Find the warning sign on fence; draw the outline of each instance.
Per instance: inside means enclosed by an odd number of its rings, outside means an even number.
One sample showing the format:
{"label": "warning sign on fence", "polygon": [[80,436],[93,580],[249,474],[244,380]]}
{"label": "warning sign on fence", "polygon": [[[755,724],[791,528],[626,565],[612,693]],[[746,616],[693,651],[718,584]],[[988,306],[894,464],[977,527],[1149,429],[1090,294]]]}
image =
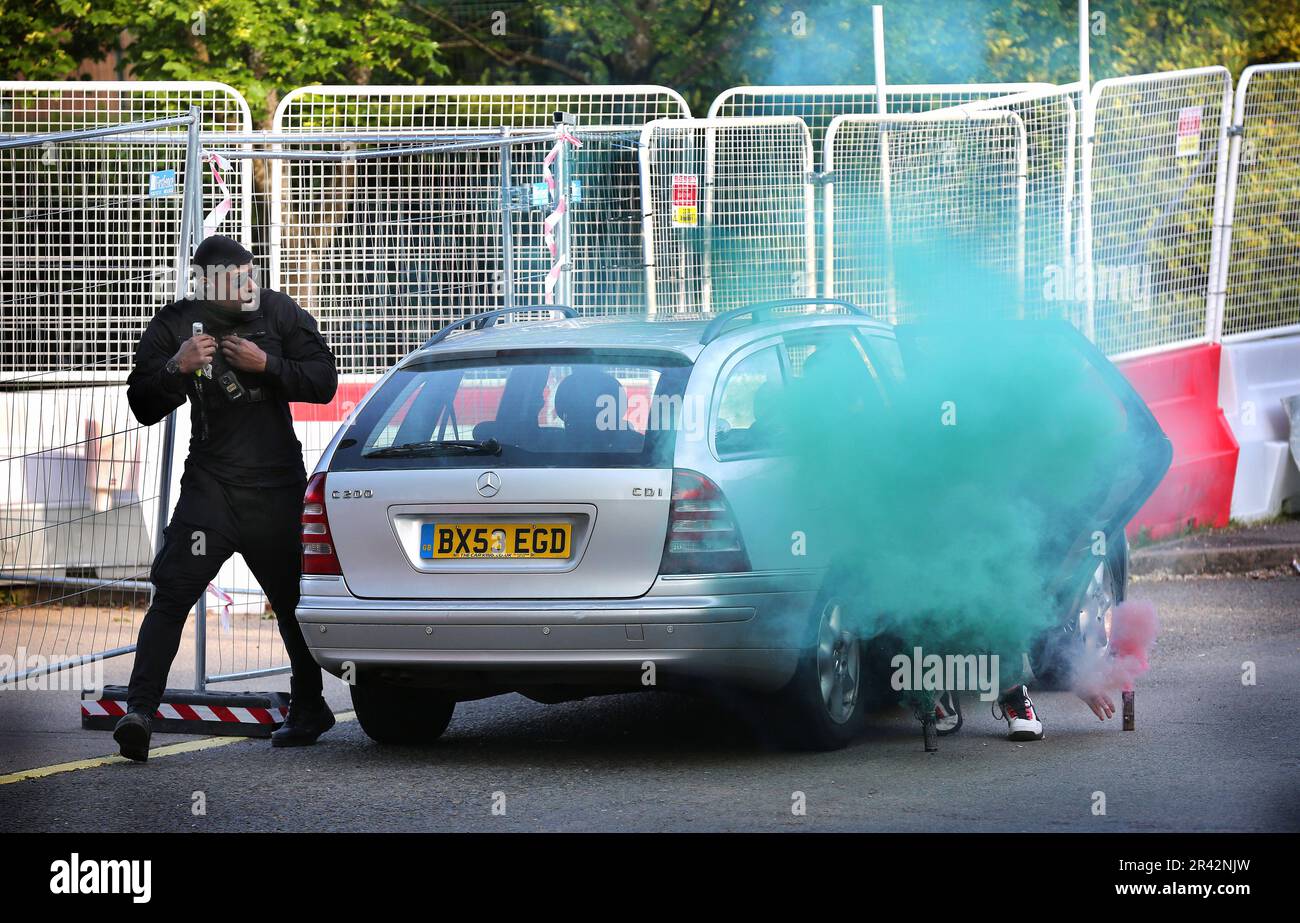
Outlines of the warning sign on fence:
{"label": "warning sign on fence", "polygon": [[691,174],[672,174],[672,227],[693,227],[698,225],[698,176]]}
{"label": "warning sign on fence", "polygon": [[1193,106],[1180,109],[1178,117],[1176,143],[1176,157],[1194,156],[1198,154],[1203,110],[1202,106]]}

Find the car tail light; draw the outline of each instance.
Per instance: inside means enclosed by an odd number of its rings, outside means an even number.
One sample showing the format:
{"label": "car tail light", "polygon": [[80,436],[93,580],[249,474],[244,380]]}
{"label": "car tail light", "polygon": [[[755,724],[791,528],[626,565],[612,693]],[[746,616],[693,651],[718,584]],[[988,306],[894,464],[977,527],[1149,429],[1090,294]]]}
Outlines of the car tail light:
{"label": "car tail light", "polygon": [[674,469],[668,527],[660,569],[661,574],[699,574],[750,571],[750,565],[738,525],[722,492],[715,483],[700,473],[684,469]]}
{"label": "car tail light", "polygon": [[341,567],[335,552],[325,507],[325,490],[326,474],[322,472],[312,476],[308,483],[304,499],[302,518],[302,572],[306,574],[342,576]]}

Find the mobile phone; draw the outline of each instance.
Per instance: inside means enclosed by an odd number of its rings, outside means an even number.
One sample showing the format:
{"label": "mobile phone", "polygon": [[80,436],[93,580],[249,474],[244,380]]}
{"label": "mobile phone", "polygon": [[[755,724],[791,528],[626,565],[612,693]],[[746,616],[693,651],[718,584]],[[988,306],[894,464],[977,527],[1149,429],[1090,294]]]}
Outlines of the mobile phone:
{"label": "mobile phone", "polygon": [[[197,336],[204,333],[204,325],[200,322],[192,322],[192,336]],[[207,364],[201,371],[204,376],[210,379],[212,376],[212,368],[211,364]]]}

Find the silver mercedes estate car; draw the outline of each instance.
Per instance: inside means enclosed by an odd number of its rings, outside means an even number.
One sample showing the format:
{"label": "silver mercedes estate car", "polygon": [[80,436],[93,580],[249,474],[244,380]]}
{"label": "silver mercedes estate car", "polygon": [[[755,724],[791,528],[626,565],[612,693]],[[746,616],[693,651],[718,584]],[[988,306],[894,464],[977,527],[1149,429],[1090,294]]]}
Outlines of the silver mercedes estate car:
{"label": "silver mercedes estate car", "polygon": [[[457,702],[514,692],[548,703],[649,688],[721,687],[768,701],[793,745],[818,749],[844,746],[861,724],[864,645],[847,626],[844,601],[822,587],[830,562],[818,556],[816,542],[795,556],[790,539],[808,524],[769,500],[775,489],[769,413],[773,394],[813,367],[818,351],[847,356],[862,378],[843,387],[875,392],[898,386],[905,372],[894,328],[843,302],[803,299],[761,304],[698,321],[581,318],[567,308],[557,320],[518,320],[516,308],[469,317],[444,329],[397,364],[370,391],[330,442],[310,480],[303,512],[304,574],[297,616],[318,663],[348,681],[359,722],[369,737],[384,743],[425,743],[443,734]],[[1099,568],[1089,586],[1106,607],[1123,597],[1126,551]]]}

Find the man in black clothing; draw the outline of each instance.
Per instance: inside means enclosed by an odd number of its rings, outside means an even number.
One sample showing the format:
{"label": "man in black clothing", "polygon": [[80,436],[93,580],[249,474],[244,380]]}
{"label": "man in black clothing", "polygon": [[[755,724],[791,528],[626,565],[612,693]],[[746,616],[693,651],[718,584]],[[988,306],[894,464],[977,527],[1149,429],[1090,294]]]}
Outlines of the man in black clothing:
{"label": "man in black clothing", "polygon": [[293,430],[289,401],[327,403],[334,397],[337,381],[335,360],[311,316],[284,294],[257,288],[250,252],[229,237],[209,237],[195,251],[193,265],[199,277],[194,296],[163,306],[140,338],[128,384],[128,399],[135,417],[145,426],[158,422],[188,400],[191,406],[191,437],[178,501],[149,575],[156,591],[140,630],[128,695],[128,711],[113,732],[123,756],[140,761],[147,760],[152,718],[159,705],[189,611],[232,553],[240,552],[271,603],[292,667],[290,714],[272,737],[273,746],[310,745],[335,722],[322,696],[321,672],[311,655],[295,617],[301,569],[301,515],[306,479],[301,446]]}

